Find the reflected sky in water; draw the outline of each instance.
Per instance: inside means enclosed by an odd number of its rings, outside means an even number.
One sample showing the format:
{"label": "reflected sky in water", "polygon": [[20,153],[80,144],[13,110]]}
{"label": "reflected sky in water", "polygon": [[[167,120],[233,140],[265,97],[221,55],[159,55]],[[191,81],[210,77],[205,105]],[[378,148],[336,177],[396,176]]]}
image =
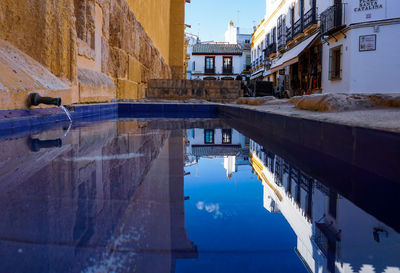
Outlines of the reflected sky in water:
{"label": "reflected sky in water", "polygon": [[224,159],[218,158],[213,159],[201,158],[198,164],[184,169],[192,174],[185,177],[185,196],[191,197],[185,203],[186,226],[189,238],[196,243],[199,251],[199,260],[179,260],[177,266],[177,272],[307,272],[295,253],[296,237],[289,225],[281,214],[271,214],[263,206],[263,187],[252,172],[250,166],[239,166],[238,172],[233,174],[232,178],[228,180],[224,166]]}

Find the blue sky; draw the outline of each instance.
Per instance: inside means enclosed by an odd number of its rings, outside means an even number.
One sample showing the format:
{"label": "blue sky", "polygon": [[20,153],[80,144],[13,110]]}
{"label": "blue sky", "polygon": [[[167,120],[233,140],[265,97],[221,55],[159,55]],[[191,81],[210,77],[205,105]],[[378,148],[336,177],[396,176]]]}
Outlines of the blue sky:
{"label": "blue sky", "polygon": [[240,11],[239,16],[239,27],[250,30],[251,30],[255,21],[257,25],[263,18],[265,13],[265,0],[191,0],[191,3],[186,4],[186,24],[191,25],[192,29],[187,29],[186,31],[197,35],[199,32],[201,41],[207,41],[211,40],[218,41],[224,41],[224,36],[229,21],[232,20],[237,27],[238,15],[238,10]]}

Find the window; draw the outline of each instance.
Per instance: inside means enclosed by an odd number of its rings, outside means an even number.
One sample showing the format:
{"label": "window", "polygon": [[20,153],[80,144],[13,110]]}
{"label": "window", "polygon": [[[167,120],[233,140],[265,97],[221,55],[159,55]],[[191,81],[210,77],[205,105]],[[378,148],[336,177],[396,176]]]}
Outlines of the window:
{"label": "window", "polygon": [[195,61],[193,61],[192,66],[192,71],[195,71],[195,66],[196,68]]}
{"label": "window", "polygon": [[207,144],[214,144],[214,130],[212,129],[205,129],[204,132],[204,143]]}
{"label": "window", "polygon": [[205,73],[210,73],[208,74],[212,73],[211,74],[215,73],[215,57],[205,57]]}
{"label": "window", "polygon": [[231,144],[232,140],[232,130],[230,129],[223,129],[222,132],[222,144]]}
{"label": "window", "polygon": [[223,73],[226,74],[231,74],[232,72],[232,57],[223,57]]}
{"label": "window", "polygon": [[341,65],[342,46],[338,46],[340,47],[337,47],[330,49],[330,65],[329,76],[329,80],[340,80],[342,72]]}

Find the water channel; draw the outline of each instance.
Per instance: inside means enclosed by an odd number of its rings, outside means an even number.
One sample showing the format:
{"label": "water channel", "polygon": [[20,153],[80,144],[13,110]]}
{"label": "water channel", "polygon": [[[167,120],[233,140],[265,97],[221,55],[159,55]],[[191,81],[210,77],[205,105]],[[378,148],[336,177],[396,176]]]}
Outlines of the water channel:
{"label": "water channel", "polygon": [[[77,122],[65,132],[68,124],[44,131],[4,138],[0,141],[0,272],[277,272],[400,272],[400,227],[397,212],[399,192],[399,183],[375,176],[373,170],[362,170],[344,166],[336,171],[340,180],[332,182],[331,175],[314,177],[313,173],[320,174],[317,163],[304,170],[282,147],[282,154],[268,146],[269,140],[224,119],[136,119],[126,118],[94,123]],[[346,181],[347,169],[351,169],[352,183]],[[332,169],[339,165],[332,158]]]}

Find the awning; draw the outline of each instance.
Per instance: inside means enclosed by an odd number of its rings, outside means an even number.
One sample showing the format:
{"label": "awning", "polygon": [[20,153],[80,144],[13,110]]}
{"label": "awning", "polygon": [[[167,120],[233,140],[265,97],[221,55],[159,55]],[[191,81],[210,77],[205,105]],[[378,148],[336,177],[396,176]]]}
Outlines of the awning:
{"label": "awning", "polygon": [[260,70],[262,71],[258,71],[255,75],[254,73],[250,78],[251,80],[255,79],[259,77],[262,77],[263,75],[264,70]]}
{"label": "awning", "polygon": [[281,58],[274,63],[271,67],[271,72],[275,72],[280,70],[287,66],[295,63],[298,62],[298,58],[299,54],[305,50],[315,39],[319,34],[320,33],[317,33],[302,42],[290,50],[283,54]]}

